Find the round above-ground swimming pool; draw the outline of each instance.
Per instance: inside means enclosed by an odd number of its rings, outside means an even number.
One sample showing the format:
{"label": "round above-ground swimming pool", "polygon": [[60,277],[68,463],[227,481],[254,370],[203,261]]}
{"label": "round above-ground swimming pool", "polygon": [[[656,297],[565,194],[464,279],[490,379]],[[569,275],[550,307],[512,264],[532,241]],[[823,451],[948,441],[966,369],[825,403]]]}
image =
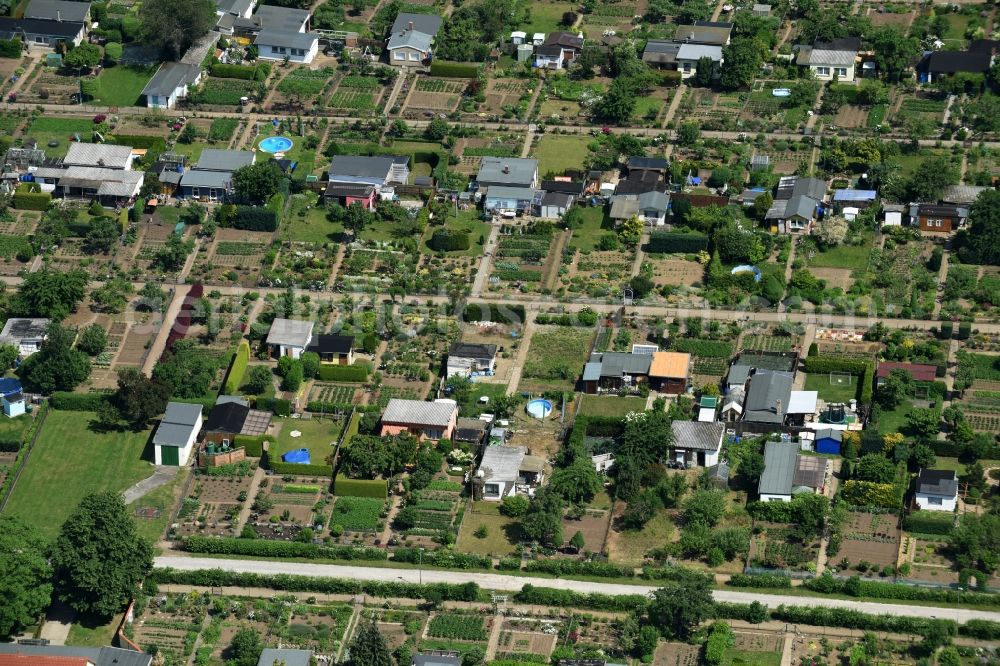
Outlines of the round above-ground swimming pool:
{"label": "round above-ground swimming pool", "polygon": [[553,406],[551,400],[539,398],[531,400],[526,404],[526,412],[531,416],[535,418],[542,419],[547,417],[552,412]]}
{"label": "round above-ground swimming pool", "polygon": [[258,146],[259,150],[269,153],[273,153],[286,152],[292,148],[293,144],[292,140],[286,137],[280,136],[275,136],[263,139]]}

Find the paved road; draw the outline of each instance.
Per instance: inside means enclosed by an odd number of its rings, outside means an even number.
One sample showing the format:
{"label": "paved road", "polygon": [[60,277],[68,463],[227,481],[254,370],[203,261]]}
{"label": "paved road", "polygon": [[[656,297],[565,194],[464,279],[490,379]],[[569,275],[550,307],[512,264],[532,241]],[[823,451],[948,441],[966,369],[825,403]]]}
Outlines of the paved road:
{"label": "paved road", "polygon": [[[485,588],[510,592],[519,591],[524,584],[587,593],[593,592],[616,595],[649,593],[658,588],[651,586],[515,576],[481,572],[399,569],[372,567],[291,562],[186,557],[178,553],[172,556],[155,557],[155,566],[185,570],[222,569],[235,572],[271,575],[286,574],[316,577],[331,577],[361,580],[401,580],[405,582],[442,583],[460,584],[474,582]],[[717,601],[747,603],[757,600],[773,608],[781,604],[788,606],[817,606],[849,608],[867,613],[940,618],[964,622],[974,618],[1000,621],[1000,612],[961,608],[957,609],[869,602],[813,597],[775,595],[758,592],[744,592],[716,589],[713,593]]]}

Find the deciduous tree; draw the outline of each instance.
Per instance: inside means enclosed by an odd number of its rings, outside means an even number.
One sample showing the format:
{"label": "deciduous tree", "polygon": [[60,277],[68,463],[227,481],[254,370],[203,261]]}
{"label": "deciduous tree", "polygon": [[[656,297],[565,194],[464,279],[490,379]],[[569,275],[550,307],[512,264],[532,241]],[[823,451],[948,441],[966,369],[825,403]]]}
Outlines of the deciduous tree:
{"label": "deciduous tree", "polygon": [[148,0],[141,5],[139,14],[140,28],[144,42],[158,46],[165,57],[171,60],[177,60],[199,39],[208,33],[214,26],[217,20],[214,3],[210,0]]}
{"label": "deciduous tree", "polygon": [[47,544],[36,530],[15,516],[0,516],[0,600],[0,636],[7,637],[34,623],[50,605],[52,591],[52,571],[46,556]]}

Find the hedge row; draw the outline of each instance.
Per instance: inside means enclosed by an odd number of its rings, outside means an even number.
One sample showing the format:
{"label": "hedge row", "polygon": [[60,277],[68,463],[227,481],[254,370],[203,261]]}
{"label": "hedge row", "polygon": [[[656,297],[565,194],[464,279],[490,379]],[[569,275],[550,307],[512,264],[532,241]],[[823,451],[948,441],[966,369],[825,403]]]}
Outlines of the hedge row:
{"label": "hedge row", "polygon": [[439,252],[458,251],[464,251],[469,249],[471,245],[470,236],[468,232],[462,230],[448,229],[437,229],[433,234],[427,245],[432,249]]}
{"label": "hedge row", "polygon": [[[845,594],[853,597],[913,601],[958,603],[960,594],[955,590],[948,588],[934,588],[906,585],[876,580],[865,580],[856,576],[846,579],[838,578],[828,575],[823,575],[806,581],[803,585],[807,589],[825,594]],[[961,594],[961,603],[978,606],[1000,606],[1000,595],[989,593],[969,591]]]}
{"label": "hedge row", "polygon": [[245,374],[250,358],[250,348],[247,340],[242,340],[233,358],[223,389],[224,394],[229,395],[236,395],[243,382]]}
{"label": "hedge row", "polygon": [[513,595],[513,599],[516,603],[536,605],[541,605],[599,610],[615,612],[641,611],[649,604],[646,595],[611,595],[599,593],[581,593],[569,590],[536,587],[530,584],[525,584],[520,591]]}
{"label": "hedge row", "polygon": [[943,513],[928,511],[917,511],[906,516],[903,520],[903,529],[908,532],[914,532],[923,534],[950,535],[955,527],[954,515],[950,513]]}
{"label": "hedge row", "polygon": [[367,363],[356,363],[353,365],[342,365],[325,363],[320,365],[318,373],[320,381],[336,381],[360,383],[367,381],[370,367]]}
{"label": "hedge row", "polygon": [[258,397],[255,401],[255,406],[257,410],[270,411],[278,416],[290,416],[291,410],[291,404],[289,400],[272,397]]}
{"label": "hedge row", "polygon": [[446,62],[436,61],[431,64],[431,76],[458,78],[477,78],[480,67],[477,63]]}
{"label": "hedge row", "polygon": [[238,448],[241,447],[244,449],[245,455],[258,458],[263,456],[263,443],[270,440],[267,436],[262,435],[258,436],[254,436],[238,434],[234,439],[234,446]]}
{"label": "hedge row", "polygon": [[0,452],[8,453],[12,453],[20,451],[22,444],[21,440],[13,439],[4,439],[0,441]]}
{"label": "hedge row", "polygon": [[22,41],[18,38],[8,40],[4,39],[0,41],[0,58],[20,58],[22,54]]}
{"label": "hedge row", "polygon": [[392,560],[396,562],[421,563],[430,566],[457,569],[481,569],[488,570],[492,569],[492,558],[487,555],[480,555],[464,553],[442,548],[432,551],[424,551],[421,556],[421,549],[401,547],[394,550]]}
{"label": "hedge row", "polygon": [[709,584],[714,584],[714,576],[711,574],[681,566],[668,566],[664,567],[644,567],[640,577],[647,580],[664,581],[688,581],[701,577]]}
{"label": "hedge row", "polygon": [[[956,457],[962,453],[961,449],[955,445],[955,443],[949,440],[942,440],[932,439],[925,442],[934,452],[937,456]],[[1000,444],[996,443],[992,443],[980,453],[977,448],[977,458],[983,460],[991,460],[1000,459]]]}
{"label": "hedge row", "polygon": [[275,575],[245,573],[216,569],[190,571],[167,568],[156,568],[146,579],[159,584],[176,584],[215,587],[233,586],[238,587],[260,587],[291,592],[310,592],[330,594],[366,594],[382,598],[396,598],[425,599],[429,591],[439,592],[444,600],[461,601],[489,601],[489,596],[482,591],[476,583],[454,584],[441,583],[422,585],[384,580],[372,581],[279,574]]}
{"label": "hedge row", "polygon": [[303,476],[332,477],[333,469],[330,465],[320,464],[312,464],[290,463],[281,462],[280,459],[271,460],[269,454],[262,456],[262,465],[276,473],[282,475],[286,474]]}
{"label": "hedge row", "polygon": [[696,253],[707,249],[709,241],[708,235],[698,232],[655,232],[650,235],[647,251],[651,253]]}
{"label": "hedge row", "polygon": [[727,584],[734,587],[757,588],[791,588],[791,580],[788,576],[776,574],[733,574]]}
{"label": "hedge row", "polygon": [[472,322],[485,321],[502,324],[521,324],[526,322],[525,309],[523,305],[511,304],[482,304],[467,304],[462,313],[463,322]]}
{"label": "hedge row", "polygon": [[575,560],[551,559],[542,559],[528,561],[524,569],[529,572],[540,572],[554,574],[558,576],[581,575],[597,576],[612,578],[630,578],[635,576],[634,568],[599,562],[591,562]]}
{"label": "hedge row", "polygon": [[845,608],[808,607],[779,605],[771,614],[773,619],[790,623],[798,623],[819,626],[839,627],[872,631],[885,631],[920,635],[928,633],[929,628],[937,623],[953,635],[957,632],[957,624],[952,621],[919,617],[884,615],[873,615]]}
{"label": "hedge row", "polygon": [[242,555],[262,557],[297,557],[311,559],[322,559],[377,561],[386,561],[388,552],[380,548],[348,546],[323,546],[311,543],[218,537],[189,536],[183,540],[184,550],[194,553],[204,553],[230,555]]}
{"label": "hedge row", "polygon": [[976,619],[971,619],[963,625],[959,627],[959,633],[974,638],[982,640],[995,640],[1000,639],[1000,622]]}
{"label": "hedge row", "polygon": [[264,67],[258,66],[254,67],[221,63],[215,63],[210,68],[209,72],[211,76],[218,78],[227,78],[234,79],[264,81],[270,72],[270,67]]}
{"label": "hedge row", "polygon": [[273,210],[264,207],[240,205],[236,207],[236,213],[233,222],[233,228],[241,230],[272,232],[276,230],[278,226],[278,216]]}
{"label": "hedge row", "polygon": [[278,225],[280,223],[283,217],[285,201],[285,196],[279,192],[272,195],[268,200],[266,204],[266,209],[272,212],[275,216]]}
{"label": "hedge row", "polygon": [[166,150],[166,141],[161,137],[153,135],[116,135],[110,137],[108,142],[117,145],[149,150],[156,152],[162,152]]}
{"label": "hedge row", "polygon": [[334,494],[340,496],[366,497],[367,498],[386,499],[388,496],[387,480],[379,480],[351,479],[338,476],[334,483]]}
{"label": "hedge row", "polygon": [[536,323],[542,325],[577,326],[594,326],[599,318],[597,313],[588,308],[576,313],[540,313],[536,315]]}
{"label": "hedge row", "polygon": [[50,192],[37,192],[19,189],[15,192],[13,202],[16,209],[23,210],[46,211],[51,204],[52,198]]}
{"label": "hedge row", "polygon": [[69,411],[86,411],[90,412],[99,410],[109,399],[109,394],[97,393],[92,393],[80,394],[69,392],[54,392],[49,399],[49,403],[53,409]]}

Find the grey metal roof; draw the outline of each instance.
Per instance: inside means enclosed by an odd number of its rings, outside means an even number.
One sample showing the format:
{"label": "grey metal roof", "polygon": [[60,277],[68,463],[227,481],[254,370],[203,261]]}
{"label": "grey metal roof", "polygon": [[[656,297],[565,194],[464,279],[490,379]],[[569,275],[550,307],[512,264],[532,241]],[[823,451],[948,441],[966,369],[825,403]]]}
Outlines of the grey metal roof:
{"label": "grey metal roof", "polygon": [[796,195],[802,195],[810,197],[817,200],[822,200],[825,196],[827,189],[827,185],[826,181],[811,177],[791,176],[782,176],[779,181],[775,195],[775,200],[786,200],[791,198]]}
{"label": "grey metal roof", "polygon": [[260,5],[252,18],[262,29],[295,33],[299,32],[309,19],[310,11],[270,5]]}
{"label": "grey metal roof", "polygon": [[664,40],[649,40],[647,43],[642,55],[642,59],[647,62],[659,63],[674,62],[681,45],[677,42]]}
{"label": "grey metal roof", "polygon": [[0,338],[18,340],[39,340],[43,338],[47,335],[48,328],[51,323],[51,319],[45,318],[20,318],[14,317],[6,321],[0,334]]}
{"label": "grey metal roof", "polygon": [[721,62],[722,58],[722,47],[717,45],[709,45],[685,43],[680,46],[676,56],[678,60],[685,60],[696,61],[702,58],[709,58],[714,62]]}
{"label": "grey metal roof", "polygon": [[216,0],[216,5],[217,11],[232,15],[243,15],[254,5],[254,0]]}
{"label": "grey metal roof", "polygon": [[63,163],[67,165],[125,169],[132,154],[132,148],[128,146],[75,142],[71,142]]}
{"label": "grey metal roof", "polygon": [[386,49],[391,50],[401,48],[411,48],[421,52],[428,52],[434,36],[414,30],[405,30],[400,32],[393,31],[388,41]]}
{"label": "grey metal roof", "polygon": [[529,201],[533,200],[537,191],[529,187],[499,186],[495,185],[488,187],[486,194],[486,199],[509,199]]}
{"label": "grey metal roof", "polygon": [[162,64],[140,93],[144,95],[171,96],[177,89],[194,82],[200,73],[200,66],[172,62]]}
{"label": "grey metal roof", "polygon": [[412,657],[412,666],[461,666],[461,661],[459,657],[447,655],[421,654],[417,654]]}
{"label": "grey metal roof", "polygon": [[792,442],[767,442],[765,446],[764,458],[765,466],[759,482],[758,493],[762,495],[790,495],[797,462],[797,445]]}
{"label": "grey metal roof", "polygon": [[488,360],[492,360],[496,355],[497,349],[497,345],[487,344],[479,344],[460,342],[454,342],[451,346],[448,353],[449,358],[468,358]]}
{"label": "grey metal roof", "polygon": [[940,197],[941,202],[948,204],[970,204],[976,201],[976,200],[982,192],[993,189],[993,188],[982,186],[958,185],[946,187]]}
{"label": "grey metal roof", "polygon": [[266,341],[267,345],[279,345],[305,347],[311,339],[313,328],[313,323],[309,321],[275,318],[272,323]]}
{"label": "grey metal roof", "polygon": [[845,67],[853,65],[857,56],[857,50],[845,50],[818,48],[806,46],[800,48],[796,63],[799,65],[822,66],[838,66]]}
{"label": "grey metal roof", "polygon": [[663,157],[656,157],[634,156],[629,158],[627,165],[629,170],[636,169],[648,169],[665,170],[669,168],[669,163],[667,159]]}
{"label": "grey metal roof", "polygon": [[838,442],[841,442],[843,438],[843,434],[840,430],[829,428],[818,430],[815,433],[815,438],[817,441],[821,439],[833,439]]}
{"label": "grey metal roof", "polygon": [[917,480],[917,491],[922,494],[938,495],[945,497],[956,497],[958,488],[957,477],[955,470],[940,470],[922,469]]}
{"label": "grey metal roof", "polygon": [[524,459],[526,455],[526,449],[522,447],[490,445],[486,447],[479,468],[484,474],[481,478],[486,481],[494,480],[511,483],[517,480]]}
{"label": "grey metal roof", "polygon": [[727,379],[727,384],[744,384],[750,376],[750,373],[753,368],[752,366],[739,363],[734,363],[730,368]]}
{"label": "grey metal roof", "polygon": [[183,187],[204,187],[225,189],[229,187],[232,179],[232,173],[228,172],[196,170],[188,170],[180,176],[179,185]]}
{"label": "grey metal roof", "polygon": [[260,45],[277,46],[307,50],[312,48],[319,38],[319,33],[306,33],[264,28],[259,32],[254,41],[254,45]]}
{"label": "grey metal roof", "polygon": [[655,191],[641,193],[638,198],[639,210],[646,210],[654,209],[663,212],[665,212],[669,204],[669,196],[663,192]]}
{"label": "grey metal roof", "polygon": [[62,22],[43,19],[31,19],[27,18],[17,19],[5,17],[0,17],[0,39],[12,39],[13,37],[41,35],[61,40],[69,40],[83,35],[86,26],[81,22]]}
{"label": "grey metal roof", "polygon": [[558,192],[545,192],[541,200],[541,204],[544,206],[552,206],[560,208],[570,208],[572,205],[574,197],[570,194]]}
{"label": "grey metal roof", "polygon": [[41,19],[64,22],[85,22],[89,13],[91,3],[65,0],[31,0],[24,12],[23,18],[32,19]]}
{"label": "grey metal roof", "polygon": [[457,410],[457,405],[453,402],[428,402],[415,400],[392,398],[384,410],[381,420],[385,423],[404,423],[421,425],[446,427],[451,421]]}
{"label": "grey metal roof", "polygon": [[279,664],[283,666],[309,666],[310,661],[313,651],[300,649],[283,649],[267,648],[262,651],[257,663],[258,666],[275,666]]}
{"label": "grey metal roof", "polygon": [[[783,423],[790,397],[793,380],[791,373],[768,371],[758,371],[749,381],[744,409],[744,420],[752,422],[773,423]],[[780,400],[780,413],[778,410]]]}
{"label": "grey metal roof", "polygon": [[153,441],[155,445],[181,447],[187,444],[192,432],[196,427],[200,427],[202,410],[201,405],[175,402],[169,402],[164,416],[157,428]]}
{"label": "grey metal roof", "polygon": [[242,167],[253,164],[256,155],[251,151],[206,148],[202,152],[197,162],[196,170],[233,172]]}
{"label": "grey metal roof", "polygon": [[76,657],[89,659],[97,666],[150,666],[152,659],[152,655],[142,652],[112,647],[79,647],[48,645],[24,645],[9,643],[0,643],[0,654],[17,654],[29,656],[50,657]]}
{"label": "grey metal roof", "polygon": [[400,12],[397,16],[393,24],[391,29],[393,33],[405,31],[409,29],[412,23],[412,30],[418,32],[424,33],[432,37],[437,34],[442,24],[442,18],[434,14],[425,14],[406,12]]}
{"label": "grey metal roof", "polygon": [[480,168],[476,180],[485,185],[531,186],[537,171],[537,159],[484,157],[481,162]]}
{"label": "grey metal roof", "polygon": [[720,45],[726,44],[730,37],[732,29],[732,24],[719,24],[715,25],[679,25],[675,34],[675,40],[679,42],[684,42],[697,44]]}
{"label": "grey metal roof", "polygon": [[387,177],[394,163],[394,158],[390,156],[338,156],[333,157],[329,170],[331,181],[335,176],[366,178],[378,178],[383,179]]}
{"label": "grey metal roof", "polygon": [[806,219],[813,219],[819,202],[812,198],[801,195],[797,195],[789,199],[785,207],[783,215],[785,219],[793,217],[800,217]]}
{"label": "grey metal roof", "polygon": [[600,379],[602,366],[601,362],[589,362],[585,364],[582,376],[582,381],[596,381]]}
{"label": "grey metal roof", "polygon": [[639,200],[637,195],[615,195],[612,199],[612,204],[609,213],[609,217],[614,220],[621,219],[626,219],[637,213],[639,209]]}
{"label": "grey metal roof", "polygon": [[715,451],[719,449],[725,430],[725,424],[718,422],[707,422],[683,421],[674,419],[671,424],[674,440],[673,447],[691,450]]}
{"label": "grey metal roof", "polygon": [[648,354],[635,354],[624,352],[606,352],[591,355],[590,362],[601,362],[601,377],[620,377],[624,374],[637,375],[647,375],[652,361],[652,356]]}

